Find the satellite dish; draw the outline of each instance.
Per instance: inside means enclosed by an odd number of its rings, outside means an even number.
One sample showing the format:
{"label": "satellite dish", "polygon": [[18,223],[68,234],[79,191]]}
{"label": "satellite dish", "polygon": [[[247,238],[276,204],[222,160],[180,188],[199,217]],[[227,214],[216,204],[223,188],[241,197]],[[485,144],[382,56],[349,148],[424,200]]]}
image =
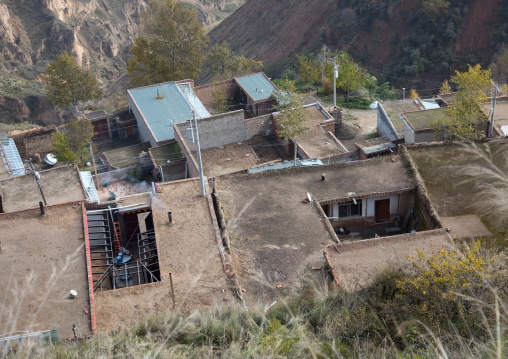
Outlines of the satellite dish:
{"label": "satellite dish", "polygon": [[48,153],[44,158],[44,160],[47,164],[52,166],[56,164],[57,163],[57,159],[56,156],[51,153]]}

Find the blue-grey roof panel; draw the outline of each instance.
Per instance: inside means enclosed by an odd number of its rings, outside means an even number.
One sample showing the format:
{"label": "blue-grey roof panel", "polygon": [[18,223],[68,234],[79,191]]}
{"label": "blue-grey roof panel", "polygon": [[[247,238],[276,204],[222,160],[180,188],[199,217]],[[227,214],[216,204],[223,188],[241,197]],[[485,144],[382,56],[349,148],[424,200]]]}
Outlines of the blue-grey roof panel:
{"label": "blue-grey roof panel", "polygon": [[158,142],[174,138],[173,124],[189,120],[192,116],[191,112],[192,108],[177,86],[174,82],[170,82],[139,88],[128,90],[128,92],[144,118]]}
{"label": "blue-grey roof panel", "polygon": [[255,74],[239,77],[235,77],[235,79],[243,88],[251,98],[255,101],[266,99],[270,97],[273,91],[277,91],[277,89],[272,83],[265,75],[264,73],[255,73]]}

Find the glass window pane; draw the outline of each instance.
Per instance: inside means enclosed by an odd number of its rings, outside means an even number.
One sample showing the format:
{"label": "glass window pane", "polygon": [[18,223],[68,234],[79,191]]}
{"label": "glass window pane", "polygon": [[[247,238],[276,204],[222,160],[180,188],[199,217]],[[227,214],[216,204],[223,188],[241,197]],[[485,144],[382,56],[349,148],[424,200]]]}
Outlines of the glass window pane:
{"label": "glass window pane", "polygon": [[346,204],[340,204],[339,207],[339,218],[346,217],[348,216],[348,205]]}

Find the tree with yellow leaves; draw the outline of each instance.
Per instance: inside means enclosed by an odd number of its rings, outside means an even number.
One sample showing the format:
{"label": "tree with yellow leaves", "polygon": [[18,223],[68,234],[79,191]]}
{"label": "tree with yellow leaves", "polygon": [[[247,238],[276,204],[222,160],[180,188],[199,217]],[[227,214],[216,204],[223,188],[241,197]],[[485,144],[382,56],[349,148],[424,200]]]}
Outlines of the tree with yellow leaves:
{"label": "tree with yellow leaves", "polygon": [[449,80],[445,80],[442,84],[440,90],[439,89],[439,94],[447,94],[452,92],[452,89],[448,81]]}
{"label": "tree with yellow leaves", "polygon": [[481,325],[480,313],[462,295],[477,295],[483,292],[485,284],[493,273],[492,267],[498,256],[492,253],[485,254],[481,249],[481,243],[478,241],[468,246],[464,246],[462,253],[455,250],[442,247],[437,253],[429,256],[419,251],[416,258],[408,258],[412,275],[404,277],[397,282],[397,292],[390,309],[398,313],[398,318],[427,319],[426,323],[435,323],[435,329],[446,326],[451,323],[460,323],[468,326],[456,329],[467,331],[473,330],[476,325]]}
{"label": "tree with yellow leaves", "polygon": [[478,63],[475,67],[469,66],[468,72],[462,72],[456,71],[455,75],[451,78],[451,82],[457,85],[457,92],[452,105],[446,108],[445,118],[439,120],[431,125],[437,127],[437,132],[439,136],[443,135],[447,139],[477,139],[483,137],[484,133],[480,123],[486,120],[486,116],[481,108],[481,104],[489,99],[485,93],[491,87],[490,79],[491,75],[491,71],[482,69]]}

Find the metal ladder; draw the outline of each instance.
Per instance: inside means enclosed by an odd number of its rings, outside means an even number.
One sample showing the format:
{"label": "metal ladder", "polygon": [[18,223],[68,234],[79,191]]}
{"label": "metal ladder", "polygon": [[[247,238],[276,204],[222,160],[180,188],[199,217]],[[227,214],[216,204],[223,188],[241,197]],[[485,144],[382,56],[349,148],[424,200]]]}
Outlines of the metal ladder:
{"label": "metal ladder", "polygon": [[114,246],[115,250],[114,254],[116,254],[120,252],[120,247],[123,247],[123,243],[121,235],[120,223],[117,221],[115,222],[114,223]]}

